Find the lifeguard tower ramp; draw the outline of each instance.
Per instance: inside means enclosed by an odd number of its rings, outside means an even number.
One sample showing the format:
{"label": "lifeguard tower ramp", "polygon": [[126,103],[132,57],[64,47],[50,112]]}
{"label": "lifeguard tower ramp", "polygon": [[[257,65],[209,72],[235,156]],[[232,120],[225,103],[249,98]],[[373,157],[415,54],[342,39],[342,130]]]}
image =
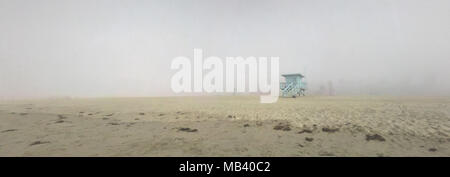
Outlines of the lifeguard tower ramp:
{"label": "lifeguard tower ramp", "polygon": [[305,96],[306,86],[306,82],[304,81],[304,77],[303,75],[299,73],[294,73],[296,74],[287,74],[281,75],[285,78],[285,82],[280,83],[281,95],[281,96],[286,97],[290,97]]}

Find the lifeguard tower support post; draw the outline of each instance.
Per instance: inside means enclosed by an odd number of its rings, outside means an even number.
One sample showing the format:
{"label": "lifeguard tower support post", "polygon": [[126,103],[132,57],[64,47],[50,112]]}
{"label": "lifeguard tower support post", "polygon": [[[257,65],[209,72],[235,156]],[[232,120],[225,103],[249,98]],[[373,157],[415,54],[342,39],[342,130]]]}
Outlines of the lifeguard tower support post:
{"label": "lifeguard tower support post", "polygon": [[299,73],[294,73],[296,74],[286,74],[282,75],[285,79],[285,83],[281,82],[280,85],[281,92],[283,97],[293,97],[295,98],[297,96],[305,96],[306,87],[306,83],[303,79],[304,77],[303,75]]}

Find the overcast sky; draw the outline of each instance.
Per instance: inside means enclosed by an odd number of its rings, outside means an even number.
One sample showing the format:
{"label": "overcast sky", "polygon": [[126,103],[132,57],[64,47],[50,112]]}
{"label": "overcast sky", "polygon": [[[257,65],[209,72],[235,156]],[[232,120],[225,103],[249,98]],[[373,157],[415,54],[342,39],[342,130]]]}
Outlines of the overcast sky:
{"label": "overcast sky", "polygon": [[312,93],[331,82],[337,94],[381,94],[450,95],[450,0],[372,0],[244,1],[198,1],[184,0],[174,1],[162,0],[158,1],[68,0],[0,0],[0,98],[49,97],[71,96],[80,97],[113,96],[153,96],[172,95],[170,79],[176,71],[170,69],[171,60],[178,55],[193,57],[193,48],[203,48],[205,56],[280,56],[280,73],[305,73]]}

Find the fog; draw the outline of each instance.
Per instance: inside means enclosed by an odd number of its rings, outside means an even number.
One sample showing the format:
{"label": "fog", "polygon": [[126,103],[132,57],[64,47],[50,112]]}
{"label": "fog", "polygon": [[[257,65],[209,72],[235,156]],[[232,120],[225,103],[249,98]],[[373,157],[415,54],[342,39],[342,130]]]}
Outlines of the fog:
{"label": "fog", "polygon": [[331,95],[422,95],[449,96],[450,90],[450,1],[446,0],[350,0],[336,1],[332,0],[306,1],[181,1],[154,1],[36,0],[0,0],[0,98],[71,97],[142,96],[174,96],[170,88],[170,79],[176,71],[170,69],[171,60],[178,56],[193,57],[193,48],[202,48],[205,56],[231,56],[280,56],[280,73],[304,73],[311,94],[330,94],[329,87],[333,87]]}

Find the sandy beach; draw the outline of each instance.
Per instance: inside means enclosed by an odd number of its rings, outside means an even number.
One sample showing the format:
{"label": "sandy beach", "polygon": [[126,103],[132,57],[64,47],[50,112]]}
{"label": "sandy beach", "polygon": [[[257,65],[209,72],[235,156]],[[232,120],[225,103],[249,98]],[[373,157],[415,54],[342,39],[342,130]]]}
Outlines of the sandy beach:
{"label": "sandy beach", "polygon": [[298,98],[281,98],[276,104],[259,104],[259,97],[247,96],[205,96],[201,97],[122,98],[56,99],[9,101],[0,101],[0,156],[450,156],[450,98],[434,97],[318,97],[310,96]]}

